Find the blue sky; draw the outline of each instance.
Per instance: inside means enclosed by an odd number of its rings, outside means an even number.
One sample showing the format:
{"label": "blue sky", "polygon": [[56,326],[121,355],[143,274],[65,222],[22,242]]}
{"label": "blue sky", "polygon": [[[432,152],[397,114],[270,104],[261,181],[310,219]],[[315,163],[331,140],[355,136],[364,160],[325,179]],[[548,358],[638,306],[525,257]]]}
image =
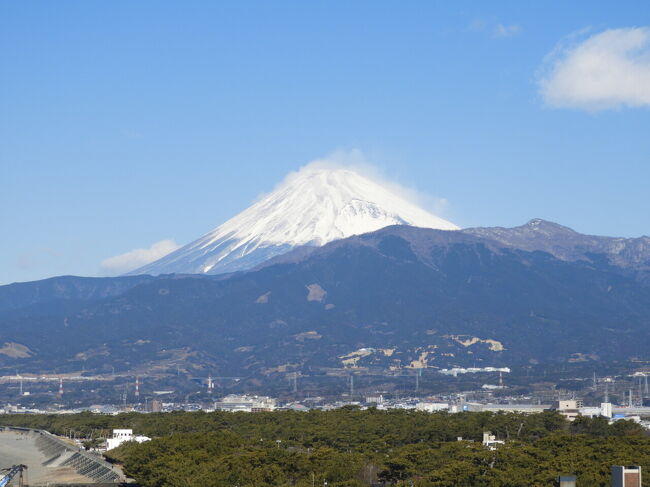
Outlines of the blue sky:
{"label": "blue sky", "polygon": [[[169,239],[184,245],[234,215],[292,171],[333,151],[357,149],[388,178],[436,198],[445,198],[449,203],[442,216],[462,226],[519,225],[536,216],[553,220],[587,233],[628,236],[650,235],[650,122],[648,33],[650,6],[647,2],[488,2],[378,1],[286,2],[45,1],[0,3],[0,284],[64,274],[99,275],[103,259]],[[606,80],[589,86],[591,75],[604,67]],[[623,59],[629,42],[637,42],[630,59]]]}

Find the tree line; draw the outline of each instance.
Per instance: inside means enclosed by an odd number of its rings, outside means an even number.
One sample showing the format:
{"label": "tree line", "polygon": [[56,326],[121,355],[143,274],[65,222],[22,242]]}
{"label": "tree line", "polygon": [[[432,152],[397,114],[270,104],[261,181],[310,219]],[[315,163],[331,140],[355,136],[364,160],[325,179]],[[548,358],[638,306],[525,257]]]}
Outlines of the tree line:
{"label": "tree line", "polygon": [[[0,415],[0,424],[36,428],[93,440],[106,435],[112,428],[132,428],[135,433],[151,436],[153,441],[140,444],[128,443],[106,454],[110,460],[123,464],[126,473],[143,487],[302,486],[359,487],[380,483],[397,486],[463,487],[550,486],[558,475],[577,474],[581,486],[609,486],[611,464],[634,464],[650,468],[650,439],[639,425],[630,421],[618,421],[611,425],[603,418],[579,418],[571,423],[556,413],[548,412],[529,415],[514,413],[469,412],[455,414],[397,410],[385,411],[348,407],[330,411],[246,413],[212,412],[181,412],[148,414],[130,413],[113,416],[84,413],[69,415]],[[495,450],[486,449],[481,443],[483,431],[490,431],[507,442]]]}

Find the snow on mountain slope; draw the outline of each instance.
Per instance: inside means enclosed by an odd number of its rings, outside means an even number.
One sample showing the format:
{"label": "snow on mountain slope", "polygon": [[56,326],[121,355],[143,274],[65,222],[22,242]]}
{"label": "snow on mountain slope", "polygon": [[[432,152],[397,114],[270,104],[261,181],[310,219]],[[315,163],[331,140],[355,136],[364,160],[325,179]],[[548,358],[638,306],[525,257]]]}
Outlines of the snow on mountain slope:
{"label": "snow on mountain slope", "polygon": [[422,209],[399,196],[384,186],[348,168],[327,168],[312,165],[290,175],[276,190],[204,236],[156,261],[131,272],[130,274],[197,273],[217,274],[247,269],[301,245],[321,246],[330,241],[376,230],[390,225],[401,224],[447,230],[458,230],[457,226]]}

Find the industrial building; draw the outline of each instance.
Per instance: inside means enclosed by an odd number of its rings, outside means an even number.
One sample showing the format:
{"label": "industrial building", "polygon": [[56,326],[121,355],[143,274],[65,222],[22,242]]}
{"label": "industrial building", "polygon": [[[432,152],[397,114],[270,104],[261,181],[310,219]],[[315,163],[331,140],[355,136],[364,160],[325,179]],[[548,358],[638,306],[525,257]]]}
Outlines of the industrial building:
{"label": "industrial building", "polygon": [[228,395],[222,399],[222,401],[214,403],[214,409],[218,410],[235,412],[239,411],[244,412],[259,412],[272,411],[276,409],[276,399],[265,396],[248,396]]}
{"label": "industrial building", "polygon": [[432,412],[441,411],[445,411],[449,410],[449,403],[433,402],[420,402],[416,404],[415,409],[419,411]]}

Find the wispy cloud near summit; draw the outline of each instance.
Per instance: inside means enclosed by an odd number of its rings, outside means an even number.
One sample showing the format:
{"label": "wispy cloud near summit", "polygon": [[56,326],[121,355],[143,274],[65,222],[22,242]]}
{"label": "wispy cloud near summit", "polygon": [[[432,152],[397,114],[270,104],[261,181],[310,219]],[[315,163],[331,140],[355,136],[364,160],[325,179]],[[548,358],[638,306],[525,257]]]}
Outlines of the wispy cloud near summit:
{"label": "wispy cloud near summit", "polygon": [[[289,183],[294,178],[305,172],[321,169],[350,169],[384,187],[400,197],[437,215],[444,216],[449,209],[449,201],[445,198],[435,196],[429,191],[425,191],[401,183],[387,176],[382,169],[371,161],[362,150],[356,148],[349,150],[338,150],[330,153],[324,157],[313,160],[299,169],[287,175],[284,180],[275,187],[274,191],[280,187]],[[258,200],[267,194],[259,195]]]}
{"label": "wispy cloud near summit", "polygon": [[145,265],[161,258],[180,247],[175,241],[166,239],[155,243],[148,248],[143,248],[135,249],[125,253],[105,259],[100,265],[104,274],[115,275],[122,274]]}

